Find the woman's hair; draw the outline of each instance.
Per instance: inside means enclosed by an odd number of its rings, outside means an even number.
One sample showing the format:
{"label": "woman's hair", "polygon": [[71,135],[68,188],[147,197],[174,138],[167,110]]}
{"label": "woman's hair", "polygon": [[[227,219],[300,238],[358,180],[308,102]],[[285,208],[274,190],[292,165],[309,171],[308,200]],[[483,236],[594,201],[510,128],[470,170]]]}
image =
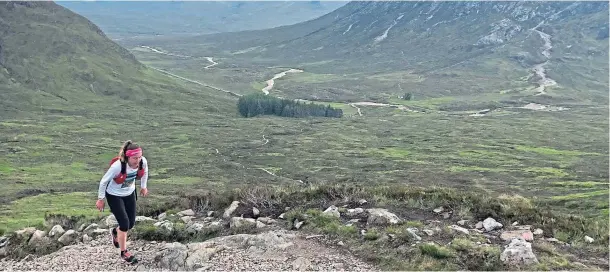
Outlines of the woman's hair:
{"label": "woman's hair", "polygon": [[119,152],[119,157],[122,163],[127,161],[127,157],[124,153],[128,150],[138,149],[140,147],[138,144],[134,143],[130,140],[129,140],[124,143]]}

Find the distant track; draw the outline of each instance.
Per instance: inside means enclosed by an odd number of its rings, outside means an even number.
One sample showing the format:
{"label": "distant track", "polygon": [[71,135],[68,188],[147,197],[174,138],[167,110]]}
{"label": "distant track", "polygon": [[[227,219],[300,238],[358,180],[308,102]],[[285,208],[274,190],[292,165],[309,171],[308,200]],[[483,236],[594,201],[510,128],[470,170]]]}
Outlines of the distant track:
{"label": "distant track", "polygon": [[163,73],[179,79],[203,86],[209,88],[219,91],[227,93],[237,97],[241,97],[243,95],[217,87],[204,83],[194,80],[183,77],[164,70],[155,67],[149,66],[147,66],[153,69]]}

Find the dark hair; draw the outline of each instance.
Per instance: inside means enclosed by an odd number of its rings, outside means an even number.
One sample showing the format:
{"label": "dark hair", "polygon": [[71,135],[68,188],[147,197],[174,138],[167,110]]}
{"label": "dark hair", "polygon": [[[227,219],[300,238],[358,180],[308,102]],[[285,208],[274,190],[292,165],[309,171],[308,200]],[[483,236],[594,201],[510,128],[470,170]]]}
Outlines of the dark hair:
{"label": "dark hair", "polygon": [[119,157],[122,162],[126,162],[127,161],[127,157],[125,154],[127,150],[131,150],[136,149],[140,147],[138,144],[134,143],[130,140],[129,140],[124,143],[119,152]]}

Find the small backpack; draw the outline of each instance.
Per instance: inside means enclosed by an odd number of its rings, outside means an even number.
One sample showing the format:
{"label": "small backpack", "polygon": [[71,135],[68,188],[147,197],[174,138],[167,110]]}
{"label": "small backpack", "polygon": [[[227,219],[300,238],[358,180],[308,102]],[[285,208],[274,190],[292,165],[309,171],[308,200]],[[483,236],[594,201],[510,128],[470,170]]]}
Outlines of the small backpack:
{"label": "small backpack", "polygon": [[[114,176],[114,181],[118,184],[122,184],[125,180],[127,175],[126,174],[126,169],[127,163],[125,162],[121,162],[121,171],[119,175],[115,177]],[[144,160],[140,160],[138,170],[136,175],[136,179],[141,179],[144,174],[143,161]],[[120,159],[120,158],[121,157],[117,156],[113,158],[112,158],[108,166],[112,166],[112,164],[116,161]]]}

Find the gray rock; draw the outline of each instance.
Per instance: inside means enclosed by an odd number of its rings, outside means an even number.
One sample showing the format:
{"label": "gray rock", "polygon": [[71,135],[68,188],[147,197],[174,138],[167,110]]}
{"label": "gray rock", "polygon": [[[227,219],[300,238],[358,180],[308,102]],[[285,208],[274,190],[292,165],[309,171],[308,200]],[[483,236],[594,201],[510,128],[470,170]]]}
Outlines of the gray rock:
{"label": "gray rock", "polygon": [[227,219],[231,218],[233,214],[238,207],[240,203],[239,201],[233,201],[228,208],[224,211],[223,216],[223,218]]}
{"label": "gray rock", "polygon": [[360,208],[356,208],[354,209],[348,209],[346,213],[346,215],[351,217],[352,216],[356,216],[361,214],[364,213],[364,209]]}
{"label": "gray rock", "polygon": [[295,219],[294,222],[294,228],[298,230],[302,226],[304,222],[302,221],[297,220],[299,219]]}
{"label": "gray rock", "polygon": [[29,240],[28,245],[32,246],[36,246],[41,244],[43,242],[46,235],[46,232],[45,232],[41,230],[35,230],[35,232],[34,232]]}
{"label": "gray rock", "polygon": [[468,229],[455,225],[451,225],[450,228],[451,229],[458,232],[465,233],[463,234],[469,235],[470,233]]}
{"label": "gray rock", "polygon": [[182,211],[177,214],[182,217],[185,216],[194,216],[195,214],[195,213],[192,209],[189,209]]}
{"label": "gray rock", "polygon": [[369,216],[367,222],[368,225],[381,225],[379,226],[397,224],[403,221],[396,215],[390,212],[385,209],[375,208],[372,209],[366,209],[369,214]]}
{"label": "gray rock", "polygon": [[49,237],[54,238],[59,238],[65,231],[61,225],[55,225],[49,232]]}
{"label": "gray rock", "polygon": [[97,223],[92,223],[83,230],[84,233],[88,233],[88,234],[99,228]]}
{"label": "gray rock", "polygon": [[[108,216],[105,221],[107,227],[110,228],[118,226],[118,222],[113,214],[112,214]],[[96,226],[97,228],[97,223]]]}
{"label": "gray rock", "polygon": [[175,271],[178,270],[184,270],[185,262],[188,255],[188,249],[186,245],[176,242],[166,244],[164,248],[158,252],[154,259],[158,266],[163,269],[167,269]]}
{"label": "gray rock", "polygon": [[259,209],[258,209],[255,207],[252,208],[253,214],[255,217],[259,215],[260,213]]}
{"label": "gray rock", "polygon": [[160,222],[161,221],[165,220],[167,217],[167,215],[165,212],[160,214],[157,216],[157,218]]}
{"label": "gray rock", "polygon": [[202,243],[192,243],[187,245],[188,250],[188,254],[184,265],[186,270],[196,270],[203,267],[211,258],[215,254],[225,249],[225,247],[221,245],[217,245],[214,243],[208,243],[204,242]]}
{"label": "gray rock", "polygon": [[231,229],[240,228],[252,228],[256,227],[256,220],[252,218],[232,217],[230,221],[230,227]]}
{"label": "gray rock", "polygon": [[432,236],[436,233],[432,230],[428,229],[423,229],[425,230],[421,230],[429,236]]}
{"label": "gray rock", "polygon": [[32,235],[36,230],[37,229],[33,227],[29,227],[21,230],[15,231],[15,234],[18,235],[16,236],[25,240],[29,240]]}
{"label": "gray rock", "polygon": [[337,207],[333,205],[332,205],[326,209],[323,213],[327,215],[331,215],[331,216],[339,218],[340,216],[340,215],[339,211]]}
{"label": "gray rock", "polygon": [[265,228],[267,225],[259,221],[256,221],[256,228]]}
{"label": "gray rock", "polygon": [[92,237],[94,238],[98,236],[108,234],[110,230],[106,229],[97,228],[97,229],[91,231],[86,234],[88,234]]}
{"label": "gray rock", "polygon": [[500,260],[507,265],[512,266],[516,266],[529,265],[533,264],[538,263],[538,261],[532,250],[531,243],[527,242],[522,239],[513,239],[507,248],[501,253]]}
{"label": "gray rock", "polygon": [[481,221],[479,221],[475,226],[476,229],[483,229],[483,222]]}
{"label": "gray rock", "polygon": [[169,231],[172,231],[173,229],[174,224],[172,222],[165,220],[167,221],[160,221],[153,224],[156,227],[163,228]]}
{"label": "gray rock", "polygon": [[92,241],[92,239],[89,235],[85,234],[83,234],[82,239],[83,243],[88,243]]}
{"label": "gray rock", "polygon": [[80,225],[77,230],[79,232],[81,232],[88,226],[87,223],[84,223]]}
{"label": "gray rock", "polygon": [[412,228],[407,228],[406,230],[409,235],[413,238],[418,241],[422,240],[422,238],[416,234],[417,230],[418,229]]}
{"label": "gray rock", "polygon": [[136,222],[152,221],[157,221],[154,219],[149,217],[143,216],[136,216]]}
{"label": "gray rock", "polygon": [[595,242],[594,241],[594,239],[588,236],[585,236],[584,238],[586,242],[591,243]]}
{"label": "gray rock", "polygon": [[191,223],[193,218],[196,218],[193,216],[184,216],[180,218],[182,219],[181,220],[186,224],[187,224]]}
{"label": "gray rock", "polygon": [[0,239],[0,248],[1,248],[7,245],[9,241],[9,237],[7,236],[1,236]]}
{"label": "gray rock", "polygon": [[76,231],[72,230],[67,230],[58,240],[59,242],[64,245],[68,245],[73,243],[75,242],[77,237],[78,237],[78,233]]}
{"label": "gray rock", "polygon": [[265,224],[274,224],[276,221],[275,220],[268,217],[260,217],[256,219],[258,220],[257,221],[261,222]]}
{"label": "gray rock", "polygon": [[488,232],[493,230],[502,228],[503,226],[502,224],[498,222],[494,219],[490,217],[483,221],[483,226],[485,229]]}

